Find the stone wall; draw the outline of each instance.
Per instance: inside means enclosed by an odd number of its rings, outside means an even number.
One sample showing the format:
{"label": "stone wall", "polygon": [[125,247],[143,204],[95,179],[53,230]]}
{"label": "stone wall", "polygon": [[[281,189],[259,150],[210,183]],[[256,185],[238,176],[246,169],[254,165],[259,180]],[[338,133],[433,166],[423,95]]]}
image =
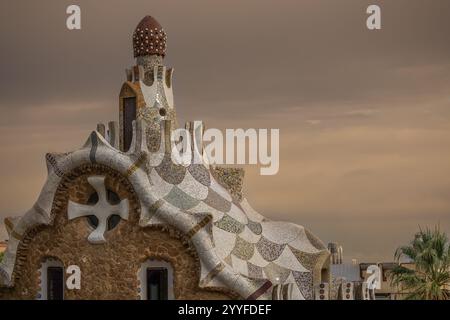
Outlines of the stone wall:
{"label": "stone wall", "polygon": [[[1,299],[36,299],[40,289],[40,277],[39,270],[43,261],[49,257],[58,258],[67,267],[74,264],[81,268],[81,290],[65,290],[65,299],[139,299],[139,289],[138,271],[142,263],[150,258],[167,261],[172,265],[174,272],[174,294],[176,299],[228,299],[239,298],[235,293],[222,289],[199,289],[200,263],[197,254],[187,238],[172,228],[159,228],[151,227],[143,228],[138,225],[139,217],[138,203],[131,186],[126,179],[110,169],[101,166],[91,165],[76,169],[64,179],[57,191],[52,212],[53,225],[43,226],[29,231],[21,243],[13,276],[15,280],[13,289],[1,289],[0,294]],[[86,177],[93,174],[106,175],[106,187],[118,194],[121,199],[128,198],[130,205],[129,221],[121,220],[117,227],[105,233],[106,243],[97,245],[91,244],[86,240],[92,229],[85,216],[69,221],[67,217],[67,206],[69,198],[77,203],[85,203],[94,190],[88,183]]]}

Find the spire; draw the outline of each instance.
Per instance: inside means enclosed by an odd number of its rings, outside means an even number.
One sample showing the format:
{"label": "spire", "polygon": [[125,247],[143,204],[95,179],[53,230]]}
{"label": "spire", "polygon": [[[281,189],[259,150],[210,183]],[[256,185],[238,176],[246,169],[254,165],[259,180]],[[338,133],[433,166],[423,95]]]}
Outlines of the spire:
{"label": "spire", "polygon": [[166,53],[166,45],[167,37],[165,32],[160,24],[157,20],[150,16],[145,16],[140,22],[137,26],[133,34],[133,41],[134,57],[154,55],[164,57]]}

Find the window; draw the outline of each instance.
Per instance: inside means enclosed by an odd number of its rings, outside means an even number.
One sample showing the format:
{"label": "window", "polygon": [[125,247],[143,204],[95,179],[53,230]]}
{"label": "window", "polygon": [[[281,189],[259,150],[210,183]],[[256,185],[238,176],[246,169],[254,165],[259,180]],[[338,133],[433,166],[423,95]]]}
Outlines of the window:
{"label": "window", "polygon": [[321,269],[321,282],[329,282],[329,270],[325,268]]}
{"label": "window", "polygon": [[147,300],[168,300],[168,270],[165,268],[147,268]]}
{"label": "window", "polygon": [[388,280],[388,278],[389,270],[385,270],[383,267],[382,272],[382,280],[383,282],[387,282]]}
{"label": "window", "polygon": [[61,267],[48,267],[47,270],[47,300],[63,300],[64,284],[63,268]]}
{"label": "window", "polygon": [[64,300],[64,288],[65,284],[64,275],[64,267],[61,261],[55,258],[48,258],[41,264],[40,273],[40,290],[37,297],[40,300]]}
{"label": "window", "polygon": [[174,299],[173,288],[173,269],[170,263],[165,261],[151,260],[146,260],[141,266],[139,277],[140,282],[139,293],[142,300],[170,300]]}
{"label": "window", "polygon": [[159,111],[159,113],[161,117],[165,117],[167,114],[167,112],[165,108],[160,108]]}
{"label": "window", "polygon": [[123,147],[125,152],[130,148],[133,134],[133,130],[132,123],[136,118],[136,97],[123,98]]}
{"label": "window", "polygon": [[165,77],[166,86],[169,88],[171,88],[172,73],[172,69],[168,69],[166,72]]}

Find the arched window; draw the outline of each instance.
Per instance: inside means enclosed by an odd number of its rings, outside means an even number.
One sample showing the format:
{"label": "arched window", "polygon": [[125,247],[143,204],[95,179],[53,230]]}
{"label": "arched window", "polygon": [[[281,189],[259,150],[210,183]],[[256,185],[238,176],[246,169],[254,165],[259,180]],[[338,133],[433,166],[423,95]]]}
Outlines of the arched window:
{"label": "arched window", "polygon": [[64,300],[64,267],[61,261],[54,258],[48,258],[41,264],[40,275],[40,291],[38,295],[39,300]]}
{"label": "arched window", "polygon": [[132,123],[136,118],[137,109],[136,102],[137,104],[136,97],[127,97],[123,99],[123,133],[122,131],[123,137],[123,151],[127,151],[130,147],[132,140],[133,132]]}
{"label": "arched window", "polygon": [[174,300],[173,287],[173,268],[169,262],[151,259],[144,262],[141,266],[139,273],[140,286],[139,289],[141,300]]}
{"label": "arched window", "polygon": [[330,272],[328,268],[322,268],[321,271],[321,282],[329,282],[330,280]]}

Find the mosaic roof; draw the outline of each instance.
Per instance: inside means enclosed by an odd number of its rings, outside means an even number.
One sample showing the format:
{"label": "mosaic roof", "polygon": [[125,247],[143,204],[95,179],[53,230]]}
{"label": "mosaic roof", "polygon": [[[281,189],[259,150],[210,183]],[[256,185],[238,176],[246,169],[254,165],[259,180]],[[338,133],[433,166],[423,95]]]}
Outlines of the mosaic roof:
{"label": "mosaic roof", "polygon": [[[149,152],[146,143],[146,123],[139,119],[134,126],[134,138],[130,150],[125,154],[112,145],[98,132],[94,131],[81,149],[67,154],[48,154],[46,158],[49,171],[48,179],[36,204],[20,219],[8,222],[10,238],[4,260],[0,265],[0,283],[4,285],[12,285],[11,277],[14,267],[16,251],[24,233],[38,224],[51,224],[50,213],[54,194],[63,176],[80,165],[92,163],[107,165],[129,179],[140,201],[141,211],[140,226],[146,226],[166,224],[176,228],[188,236],[199,254],[201,265],[200,287],[226,287],[238,293],[245,298],[270,298],[270,287],[277,283],[294,283],[297,299],[310,298],[312,287],[312,273],[316,267],[320,267],[328,253],[323,244],[303,227],[295,224],[268,220],[254,210],[245,198],[238,202],[230,193],[214,176],[208,164],[192,164],[186,167],[175,165],[166,158],[168,155],[162,147],[159,153]],[[161,145],[165,145],[165,131],[170,130],[170,121],[162,121],[161,126]],[[152,166],[157,157],[163,159],[158,165]]]}

